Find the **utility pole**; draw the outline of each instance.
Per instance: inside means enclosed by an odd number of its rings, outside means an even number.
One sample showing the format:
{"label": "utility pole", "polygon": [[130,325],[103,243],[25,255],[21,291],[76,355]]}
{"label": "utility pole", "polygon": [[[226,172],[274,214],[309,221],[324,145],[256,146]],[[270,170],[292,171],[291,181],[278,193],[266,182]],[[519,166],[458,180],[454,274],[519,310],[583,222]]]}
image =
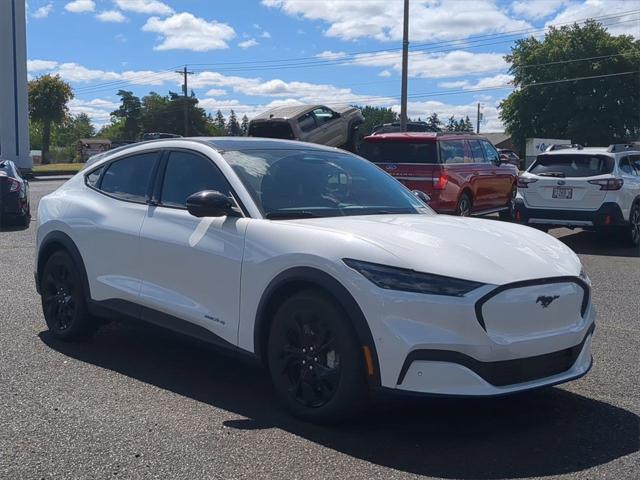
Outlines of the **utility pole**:
{"label": "utility pole", "polygon": [[407,123],[408,119],[407,114],[407,101],[408,79],[408,57],[409,35],[409,0],[404,0],[404,14],[403,37],[402,64],[402,81],[400,123],[401,131],[404,132],[407,130]]}
{"label": "utility pole", "polygon": [[480,127],[481,115],[480,108],[480,104],[478,101],[477,106],[477,128],[476,133],[479,134],[480,132]]}
{"label": "utility pole", "polygon": [[183,92],[184,114],[184,136],[187,137],[189,133],[188,131],[189,121],[188,93],[188,76],[195,72],[188,71],[186,63],[182,71],[176,71],[176,73],[184,75],[183,86]]}

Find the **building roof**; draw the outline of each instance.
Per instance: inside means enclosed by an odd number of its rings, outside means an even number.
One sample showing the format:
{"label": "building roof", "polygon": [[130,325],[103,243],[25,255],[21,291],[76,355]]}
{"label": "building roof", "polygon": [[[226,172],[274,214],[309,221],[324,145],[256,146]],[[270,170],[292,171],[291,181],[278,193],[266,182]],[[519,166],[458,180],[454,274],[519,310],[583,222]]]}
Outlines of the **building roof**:
{"label": "building roof", "polygon": [[504,142],[505,141],[510,139],[511,137],[510,135],[504,132],[495,132],[491,133],[482,133],[482,135],[488,139],[493,145],[497,145]]}

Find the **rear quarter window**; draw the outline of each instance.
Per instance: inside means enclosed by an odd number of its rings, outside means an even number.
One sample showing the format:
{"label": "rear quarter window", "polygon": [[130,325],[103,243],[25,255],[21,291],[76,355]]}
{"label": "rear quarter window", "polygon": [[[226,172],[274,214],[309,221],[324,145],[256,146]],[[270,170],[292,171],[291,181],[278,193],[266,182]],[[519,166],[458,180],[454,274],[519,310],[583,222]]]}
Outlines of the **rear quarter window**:
{"label": "rear quarter window", "polygon": [[529,172],[537,175],[546,176],[573,177],[586,177],[602,175],[612,173],[614,166],[614,159],[605,155],[597,155],[583,153],[583,154],[540,155],[536,159]]}
{"label": "rear quarter window", "polygon": [[438,163],[437,151],[435,142],[416,143],[400,141],[370,142],[364,141],[361,147],[360,155],[374,163],[391,163],[434,164]]}

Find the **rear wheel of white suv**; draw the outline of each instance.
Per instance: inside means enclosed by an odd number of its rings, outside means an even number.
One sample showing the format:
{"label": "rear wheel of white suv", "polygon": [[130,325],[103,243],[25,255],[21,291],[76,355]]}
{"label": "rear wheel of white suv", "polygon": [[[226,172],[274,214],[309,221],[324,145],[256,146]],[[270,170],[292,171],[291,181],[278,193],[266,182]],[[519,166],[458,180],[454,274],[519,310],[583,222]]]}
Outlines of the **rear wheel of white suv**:
{"label": "rear wheel of white suv", "polygon": [[331,298],[319,291],[307,290],[294,295],[283,303],[273,318],[268,341],[268,365],[273,384],[277,394],[289,410],[295,415],[309,421],[321,423],[333,423],[352,416],[367,405],[367,392],[363,359],[357,340],[347,316]]}
{"label": "rear wheel of white suv", "polygon": [[95,319],[88,314],[80,273],[75,263],[69,254],[64,251],[57,251],[51,255],[44,266],[40,285],[43,313],[50,332],[56,337],[62,340],[74,341],[87,339],[93,335],[99,326]]}
{"label": "rear wheel of white suv", "polygon": [[636,247],[640,246],[640,202],[636,202],[632,208],[630,215],[629,220],[628,238],[632,246]]}

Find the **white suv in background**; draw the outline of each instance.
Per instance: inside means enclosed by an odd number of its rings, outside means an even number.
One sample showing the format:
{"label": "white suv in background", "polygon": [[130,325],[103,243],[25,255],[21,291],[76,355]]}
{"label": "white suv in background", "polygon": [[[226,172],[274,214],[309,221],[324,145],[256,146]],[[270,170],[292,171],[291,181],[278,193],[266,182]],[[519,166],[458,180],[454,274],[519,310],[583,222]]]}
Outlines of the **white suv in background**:
{"label": "white suv in background", "polygon": [[519,179],[516,203],[516,221],[537,226],[543,229],[557,227],[596,229],[622,229],[633,246],[640,246],[640,149],[631,145],[612,145],[608,147],[584,148],[579,146],[546,152],[540,155]]}

